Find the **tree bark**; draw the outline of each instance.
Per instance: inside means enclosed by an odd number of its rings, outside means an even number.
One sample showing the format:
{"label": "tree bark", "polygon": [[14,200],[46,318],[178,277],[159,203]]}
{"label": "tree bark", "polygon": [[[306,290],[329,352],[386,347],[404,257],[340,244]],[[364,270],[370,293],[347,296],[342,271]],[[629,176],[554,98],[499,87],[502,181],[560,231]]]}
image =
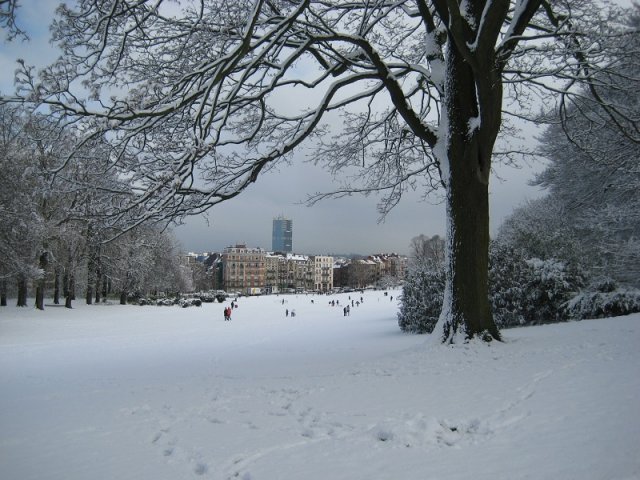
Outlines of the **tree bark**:
{"label": "tree bark", "polygon": [[38,279],[36,289],[36,308],[39,310],[44,310],[44,294],[46,287],[46,269],[48,265],[48,251],[43,251],[39,257],[39,267],[41,271],[41,278]]}
{"label": "tree bark", "polygon": [[96,247],[89,245],[89,255],[87,263],[87,277],[86,300],[86,305],[91,305],[93,302],[94,292],[99,298],[99,293],[95,289],[96,283],[98,282],[97,277],[97,256]]}
{"label": "tree bark", "polygon": [[103,275],[102,286],[102,299],[103,303],[107,301],[107,297],[110,292],[110,280],[108,276],[107,275]]}
{"label": "tree bark", "polygon": [[54,285],[53,298],[53,302],[55,305],[59,305],[60,301],[60,267],[56,266],[54,270]]}
{"label": "tree bark", "polygon": [[17,307],[27,307],[27,282],[26,278],[22,275],[20,275],[17,280],[17,286],[18,290],[17,295]]}
{"label": "tree bark", "polygon": [[7,306],[7,284],[6,280],[0,280],[0,306],[5,307]]}
{"label": "tree bark", "polygon": [[65,308],[72,308],[72,300],[75,300],[75,279],[73,274],[67,274],[66,277],[67,278],[65,290]]}
{"label": "tree bark", "polygon": [[[479,92],[478,85],[482,82],[454,46],[451,46],[447,64],[447,86],[445,107],[448,125],[447,165],[443,166],[446,187],[447,231],[446,286],[442,313],[439,324],[443,342],[454,342],[458,339],[467,340],[478,335],[486,340],[501,339],[493,318],[489,301],[488,277],[489,255],[489,194],[488,187],[493,146],[499,130],[499,113],[494,112],[496,105],[501,105],[502,89],[498,84],[488,97]],[[490,59],[487,70],[490,75]]]}

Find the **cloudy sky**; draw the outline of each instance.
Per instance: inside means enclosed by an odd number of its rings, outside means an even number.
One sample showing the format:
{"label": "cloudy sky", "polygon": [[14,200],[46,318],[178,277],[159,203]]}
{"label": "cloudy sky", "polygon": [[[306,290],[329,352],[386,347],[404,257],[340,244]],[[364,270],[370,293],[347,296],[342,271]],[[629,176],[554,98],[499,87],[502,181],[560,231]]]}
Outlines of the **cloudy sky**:
{"label": "cloudy sky", "polygon": [[[320,191],[331,191],[333,185],[330,174],[306,162],[301,153],[292,164],[270,172],[241,195],[209,212],[207,216],[192,217],[173,230],[185,251],[218,251],[237,242],[270,250],[272,218],[281,215],[293,219],[293,247],[296,252],[309,254],[394,252],[407,253],[410,239],[418,235],[443,235],[445,222],[444,206],[436,198],[423,200],[419,191],[409,194],[381,223],[376,208],[379,199],[375,197],[353,196],[336,200],[327,200],[310,207],[303,204],[308,195]],[[12,92],[16,59],[23,58],[27,64],[42,65],[58,56],[55,48],[49,44],[48,26],[53,16],[53,10],[60,0],[23,0],[19,15],[19,24],[31,37],[29,42],[18,40],[8,43],[3,37],[0,52],[0,90],[4,95]],[[496,166],[496,174],[491,181],[491,228],[494,233],[505,217],[524,201],[542,195],[538,189],[527,184],[535,172],[542,168],[541,162],[518,167]],[[532,131],[523,133],[532,143],[534,135]]]}

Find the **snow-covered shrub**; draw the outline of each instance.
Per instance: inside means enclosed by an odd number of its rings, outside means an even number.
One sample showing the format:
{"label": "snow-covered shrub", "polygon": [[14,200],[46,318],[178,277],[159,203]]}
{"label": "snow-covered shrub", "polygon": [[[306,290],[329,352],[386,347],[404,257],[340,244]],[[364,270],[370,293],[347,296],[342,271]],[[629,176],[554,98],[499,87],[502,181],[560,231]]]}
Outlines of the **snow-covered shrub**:
{"label": "snow-covered shrub", "polygon": [[[490,253],[490,300],[495,322],[499,328],[504,328],[566,321],[573,317],[566,308],[567,303],[583,285],[583,279],[579,269],[557,259],[527,259],[523,251],[505,243],[493,242]],[[398,322],[401,330],[412,333],[431,333],[437,323],[442,306],[445,284],[445,276],[443,263],[429,262],[417,262],[409,267],[403,288]]]}
{"label": "snow-covered shrub", "polygon": [[491,245],[490,266],[490,299],[496,324],[501,328],[566,321],[570,318],[564,306],[583,285],[582,275],[578,269],[556,259],[527,259],[523,251],[505,243],[495,242]]}
{"label": "snow-covered shrub", "polygon": [[442,307],[445,282],[444,268],[442,264],[434,262],[419,262],[409,267],[403,288],[400,311],[398,315],[398,322],[402,331],[413,333],[431,333],[435,327]]}
{"label": "snow-covered shrub", "polygon": [[526,324],[524,308],[528,285],[531,279],[531,268],[527,263],[521,251],[503,244],[493,242],[491,246],[489,278],[490,282],[490,301],[496,325],[500,328],[519,326]]}
{"label": "snow-covered shrub", "polygon": [[578,294],[565,304],[566,315],[575,319],[600,318],[624,315],[640,312],[640,290],[632,288],[620,288],[613,279],[606,278],[604,279],[599,279],[590,286],[587,291]]}
{"label": "snow-covered shrub", "polygon": [[525,299],[524,312],[526,324],[533,325],[570,320],[564,307],[565,303],[575,295],[583,285],[583,278],[578,269],[569,267],[565,262],[553,259],[544,260],[536,259],[531,259],[526,261],[531,269],[531,279],[527,286]]}

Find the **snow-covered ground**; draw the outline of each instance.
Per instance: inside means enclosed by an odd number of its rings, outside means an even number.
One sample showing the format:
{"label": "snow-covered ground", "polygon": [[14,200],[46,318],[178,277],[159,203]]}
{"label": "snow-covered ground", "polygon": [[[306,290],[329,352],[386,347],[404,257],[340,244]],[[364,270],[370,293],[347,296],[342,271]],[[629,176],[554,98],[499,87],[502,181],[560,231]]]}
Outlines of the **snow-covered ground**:
{"label": "snow-covered ground", "polygon": [[[344,318],[341,306],[361,293],[331,296],[272,296],[240,299],[231,322],[223,322],[223,304],[205,304],[200,308],[75,305],[73,311],[54,306],[43,312],[12,307],[0,308],[0,478],[8,480],[240,479],[247,480],[575,479],[640,480],[640,315],[503,331],[505,343],[433,346],[426,336],[403,335],[397,328],[397,290],[392,301],[381,292],[364,292],[364,302]],[[296,318],[285,317],[285,308],[296,310]],[[327,305],[330,300],[340,299],[340,308]]]}

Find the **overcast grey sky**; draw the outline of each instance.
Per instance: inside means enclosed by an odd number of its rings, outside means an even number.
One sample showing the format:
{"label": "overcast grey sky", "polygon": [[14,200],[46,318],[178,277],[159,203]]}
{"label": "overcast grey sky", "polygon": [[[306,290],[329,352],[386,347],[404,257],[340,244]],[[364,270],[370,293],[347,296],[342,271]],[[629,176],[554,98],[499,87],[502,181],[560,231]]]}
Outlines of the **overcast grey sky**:
{"label": "overcast grey sky", "polygon": [[[408,253],[410,239],[420,234],[431,235],[444,235],[445,221],[444,206],[435,199],[424,202],[419,192],[409,193],[381,224],[376,207],[379,198],[356,196],[335,200],[326,200],[310,208],[303,204],[309,193],[332,190],[331,176],[319,168],[305,162],[301,153],[292,166],[284,166],[267,174],[240,196],[217,207],[208,213],[208,223],[204,216],[192,217],[173,230],[185,251],[221,251],[224,247],[237,243],[270,249],[272,218],[281,215],[293,219],[293,250],[299,253],[315,254],[332,253],[367,253],[387,252]],[[29,0],[21,2],[18,24],[30,34],[30,42],[17,40],[7,44],[3,37],[0,52],[0,91],[6,95],[12,92],[16,59],[23,58],[27,64],[42,65],[58,56],[55,50],[50,44],[48,27],[59,0]],[[491,228],[494,233],[505,217],[526,200],[540,196],[542,192],[526,184],[542,167],[541,163],[519,168],[496,166],[500,180],[493,176],[491,183]],[[534,132],[525,132],[524,135],[533,141]]]}

